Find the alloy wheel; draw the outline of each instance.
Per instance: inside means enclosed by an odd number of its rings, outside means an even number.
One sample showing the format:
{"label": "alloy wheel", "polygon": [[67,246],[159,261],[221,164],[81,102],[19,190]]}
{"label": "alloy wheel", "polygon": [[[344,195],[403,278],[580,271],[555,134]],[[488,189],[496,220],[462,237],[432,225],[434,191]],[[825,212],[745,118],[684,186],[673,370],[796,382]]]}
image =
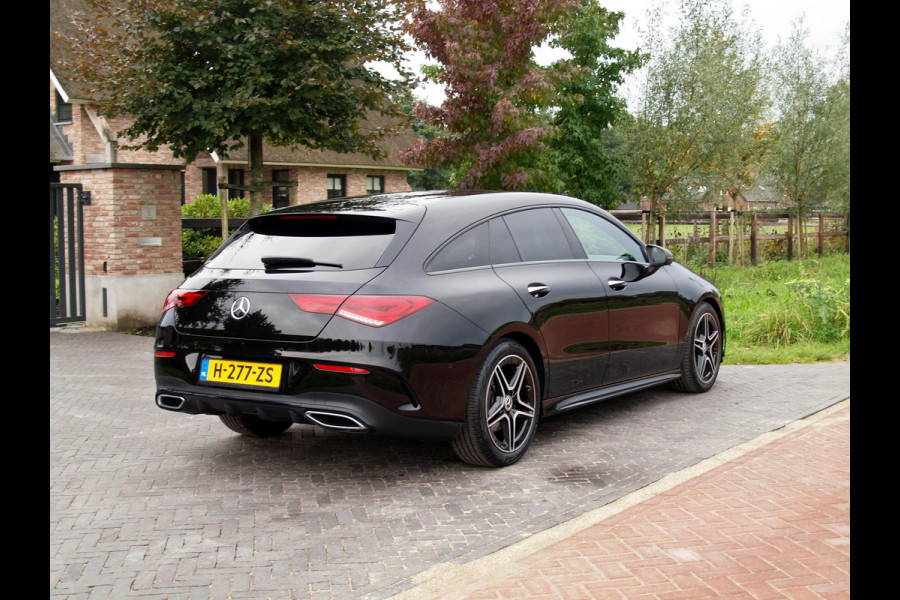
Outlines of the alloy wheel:
{"label": "alloy wheel", "polygon": [[697,376],[703,384],[707,384],[715,379],[720,362],[721,356],[720,329],[718,321],[713,313],[708,312],[703,314],[696,327],[694,341],[694,354]]}
{"label": "alloy wheel", "polygon": [[493,371],[485,395],[485,420],[492,442],[497,449],[509,453],[514,452],[529,440],[529,433],[534,424],[537,406],[533,373],[524,359],[516,355],[508,355],[499,361]]}

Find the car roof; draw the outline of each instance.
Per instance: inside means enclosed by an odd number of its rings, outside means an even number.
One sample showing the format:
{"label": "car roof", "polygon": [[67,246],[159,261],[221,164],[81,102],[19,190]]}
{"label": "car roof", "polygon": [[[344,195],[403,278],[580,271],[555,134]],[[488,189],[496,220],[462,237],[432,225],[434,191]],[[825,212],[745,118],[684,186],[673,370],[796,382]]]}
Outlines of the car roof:
{"label": "car roof", "polygon": [[464,215],[466,220],[475,221],[500,212],[532,206],[559,205],[570,205],[576,207],[590,207],[596,210],[600,209],[582,200],[559,195],[529,192],[461,191],[413,191],[326,200],[283,208],[265,214],[320,213],[330,213],[380,216],[416,222],[420,222],[426,211],[431,213],[430,218],[438,218]]}

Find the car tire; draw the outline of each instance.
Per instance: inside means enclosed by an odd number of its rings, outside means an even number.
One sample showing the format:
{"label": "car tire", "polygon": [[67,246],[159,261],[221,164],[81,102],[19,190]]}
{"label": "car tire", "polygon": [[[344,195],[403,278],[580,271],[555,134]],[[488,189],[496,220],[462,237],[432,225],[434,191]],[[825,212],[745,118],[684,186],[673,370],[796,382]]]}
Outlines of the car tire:
{"label": "car tire", "polygon": [[290,421],[269,421],[250,416],[235,416],[227,415],[219,415],[220,420],[230,429],[242,435],[253,437],[269,437],[281,434],[289,428],[293,423]]}
{"label": "car tire", "polygon": [[679,391],[695,393],[702,393],[711,389],[715,382],[717,377],[722,358],[723,340],[721,324],[718,314],[709,303],[704,303],[695,311],[684,347],[681,368],[681,377],[672,384]]}
{"label": "car tire", "polygon": [[466,421],[462,430],[452,444],[455,453],[463,461],[476,466],[502,467],[513,464],[523,456],[535,434],[540,414],[540,385],[535,365],[528,352],[519,344],[511,340],[504,340],[490,350],[477,373],[467,401]]}

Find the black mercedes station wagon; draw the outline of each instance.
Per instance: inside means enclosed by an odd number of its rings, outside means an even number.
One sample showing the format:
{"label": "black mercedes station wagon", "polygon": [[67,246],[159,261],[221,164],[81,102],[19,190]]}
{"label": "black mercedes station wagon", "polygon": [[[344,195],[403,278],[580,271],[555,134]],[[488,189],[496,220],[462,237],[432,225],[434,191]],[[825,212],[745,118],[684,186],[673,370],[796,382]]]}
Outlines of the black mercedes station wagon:
{"label": "black mercedes station wagon", "polygon": [[166,299],[155,340],[156,403],[160,408],[190,414],[216,415],[232,430],[248,436],[276,436],[298,422],[335,430],[449,441],[459,458],[474,465],[506,466],[523,457],[543,417],[651,386],[670,384],[684,392],[705,392],[714,385],[726,345],[721,294],[712,284],[672,260],[669,250],[642,242],[610,214],[586,202],[562,196],[506,192],[473,193],[413,192],[331,200],[280,209],[249,219],[203,265]]}

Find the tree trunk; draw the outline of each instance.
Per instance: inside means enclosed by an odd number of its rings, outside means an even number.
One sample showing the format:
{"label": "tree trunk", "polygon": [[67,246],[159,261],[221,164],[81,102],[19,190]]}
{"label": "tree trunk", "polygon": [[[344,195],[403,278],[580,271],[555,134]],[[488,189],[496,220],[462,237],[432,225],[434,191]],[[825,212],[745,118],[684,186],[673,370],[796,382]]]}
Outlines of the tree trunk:
{"label": "tree trunk", "polygon": [[254,216],[262,213],[264,201],[264,189],[262,184],[264,180],[263,147],[263,137],[261,132],[255,132],[250,134],[249,139],[249,150],[250,186],[251,190],[250,195],[250,200],[249,215]]}
{"label": "tree trunk", "polygon": [[801,259],[807,258],[807,249],[805,235],[804,236],[805,230],[804,223],[806,215],[806,212],[801,205],[798,209],[797,233],[799,246],[799,254]]}

